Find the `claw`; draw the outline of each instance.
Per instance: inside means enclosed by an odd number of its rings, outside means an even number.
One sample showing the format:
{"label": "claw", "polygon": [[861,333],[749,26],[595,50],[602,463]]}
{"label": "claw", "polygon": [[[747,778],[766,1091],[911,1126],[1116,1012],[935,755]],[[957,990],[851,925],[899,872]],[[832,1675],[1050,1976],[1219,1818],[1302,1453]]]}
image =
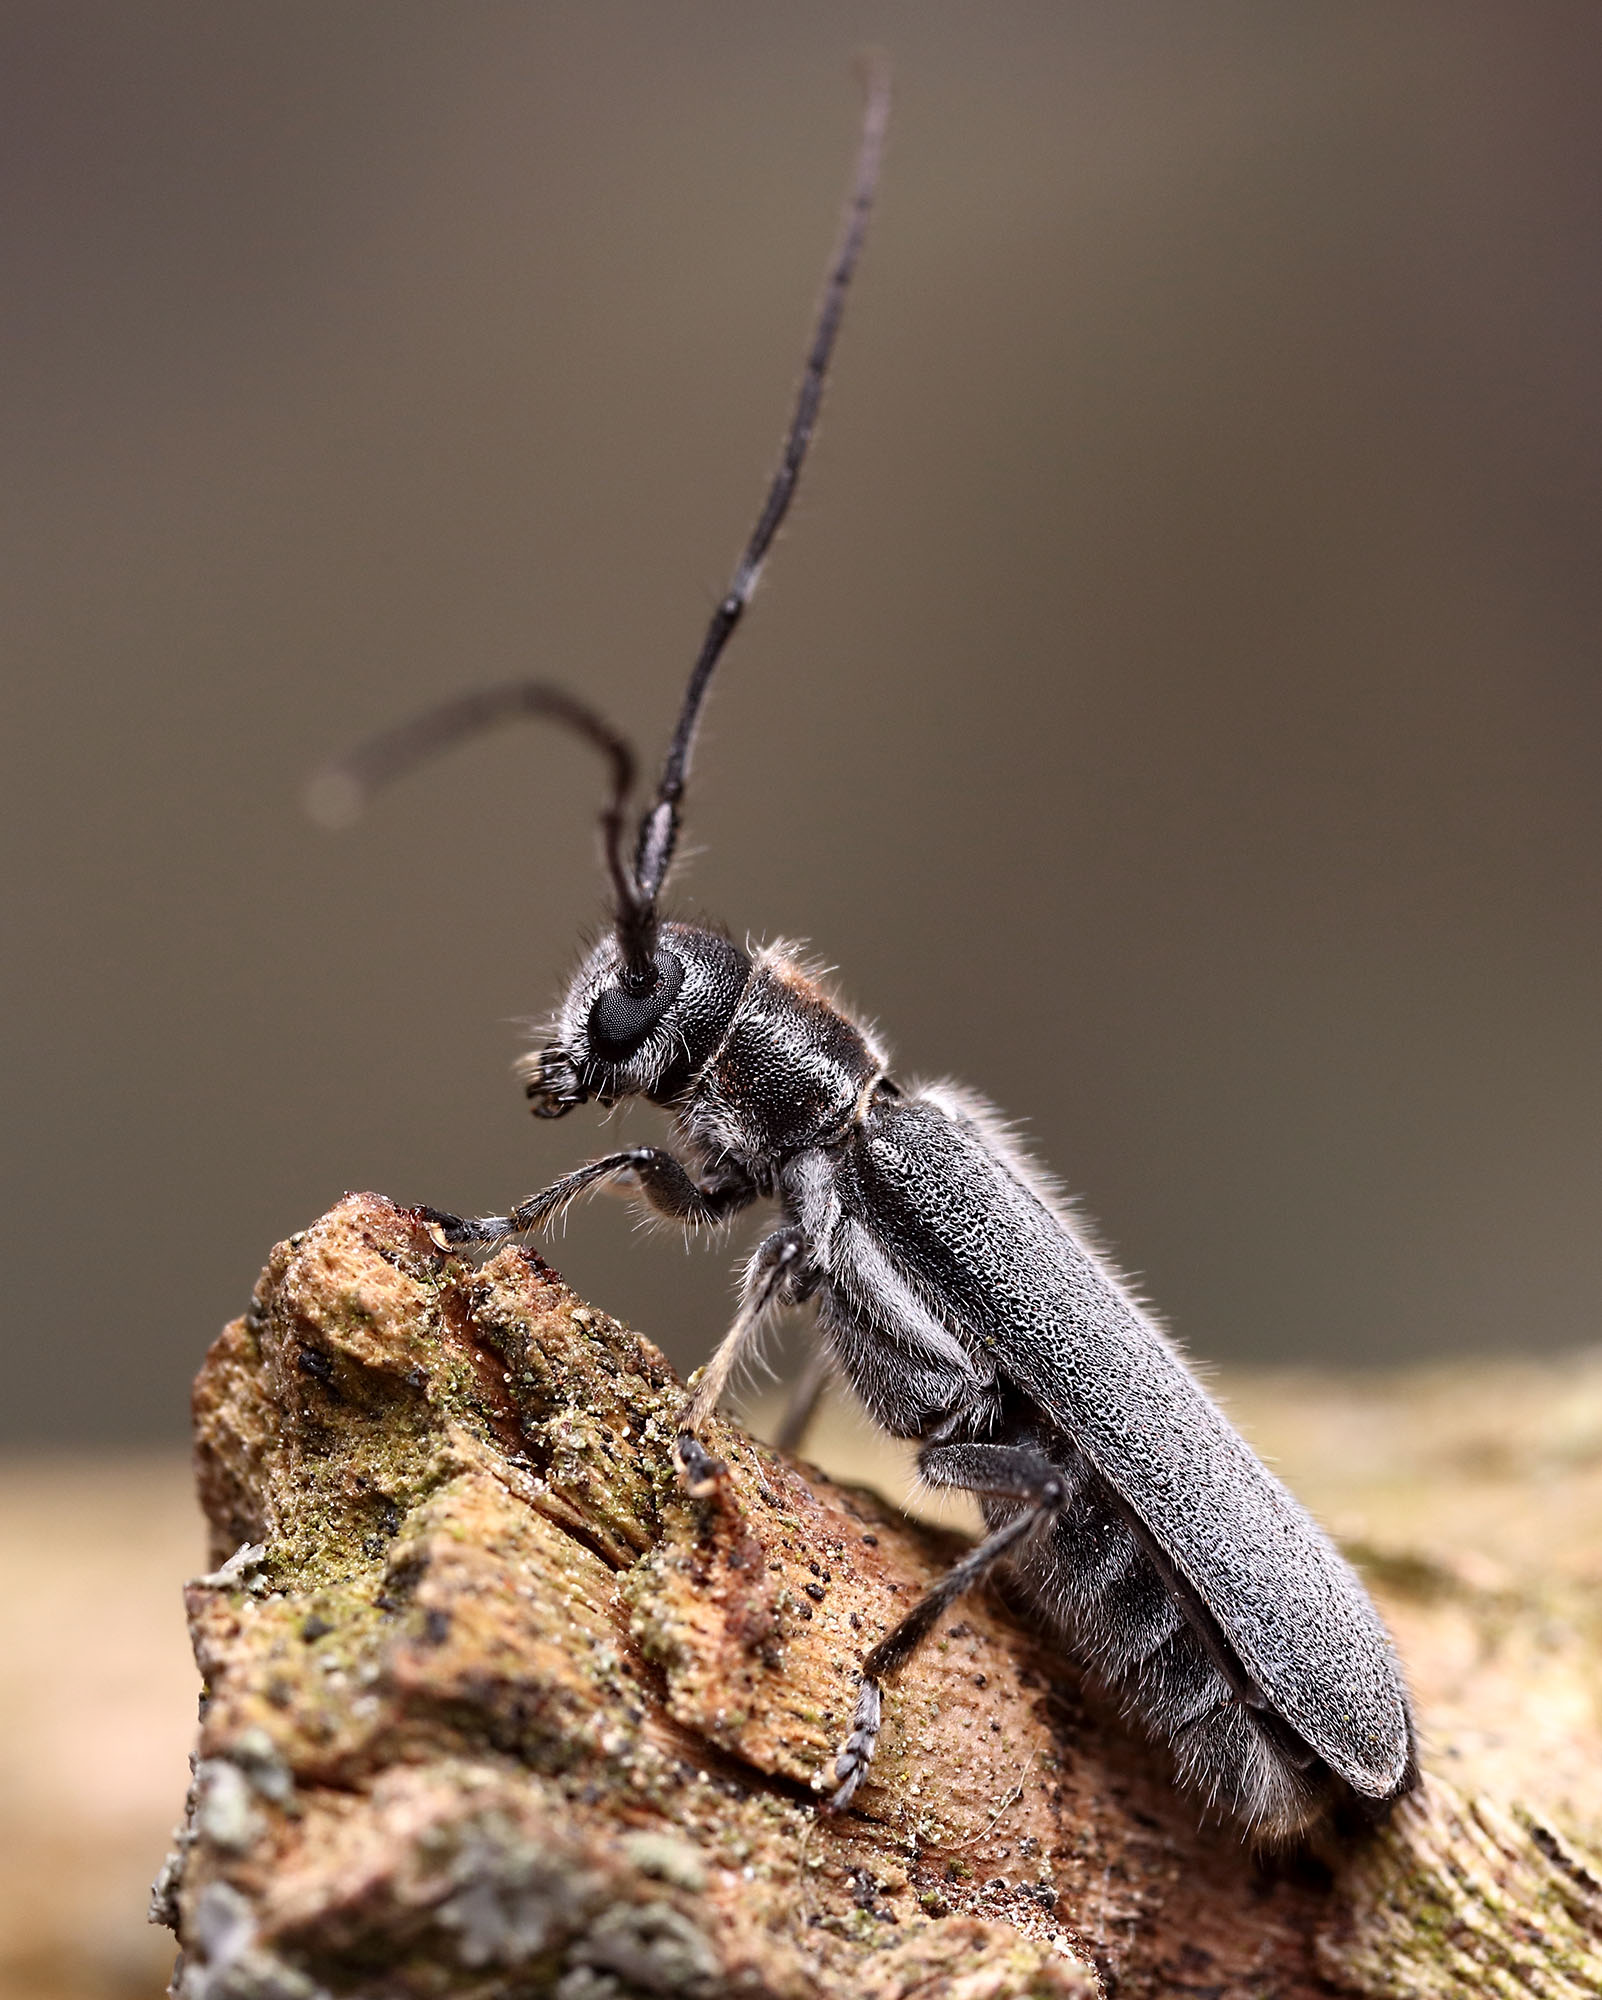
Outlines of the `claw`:
{"label": "claw", "polygon": [[876,1749],[882,1717],[882,1692],[877,1681],[864,1677],[857,1701],[853,1721],[853,1728],[835,1762],[834,1777],[840,1782],[828,1801],[826,1809],[832,1812],[843,1812],[850,1803],[868,1770]]}
{"label": "claw", "polygon": [[419,1205],[413,1212],[421,1219],[428,1234],[437,1247],[444,1250],[470,1245],[482,1245],[494,1242],[513,1232],[509,1219],[502,1217],[466,1218],[425,1205]]}
{"label": "claw", "polygon": [[673,1460],[684,1490],[692,1497],[702,1499],[711,1497],[727,1474],[726,1463],[708,1454],[692,1432],[684,1431],[678,1435],[673,1448]]}
{"label": "claw", "polygon": [[440,1249],[448,1249],[469,1241],[469,1229],[465,1219],[426,1205],[419,1205],[415,1211],[432,1242]]}

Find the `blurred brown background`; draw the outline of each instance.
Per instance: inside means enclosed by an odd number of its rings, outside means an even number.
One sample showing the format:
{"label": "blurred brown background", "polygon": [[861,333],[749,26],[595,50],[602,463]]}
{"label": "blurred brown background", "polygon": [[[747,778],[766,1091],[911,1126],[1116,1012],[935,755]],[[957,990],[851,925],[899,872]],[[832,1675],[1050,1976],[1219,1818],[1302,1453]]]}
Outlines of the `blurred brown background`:
{"label": "blurred brown background", "polygon": [[[810,938],[915,1071],[957,1073],[1018,1115],[1197,1351],[1226,1358],[1368,1361],[1458,1349],[1537,1350],[1595,1337],[1602,1320],[1602,696],[1597,657],[1602,388],[1602,11],[1569,3],[807,5],[50,4],[0,14],[7,816],[5,1038],[13,1057],[6,1435],[14,1441],[179,1439],[189,1375],[271,1244],[353,1185],[467,1209],[504,1206],[591,1151],[593,1121],[535,1126],[507,1069],[598,909],[592,763],[528,732],[432,771],[338,842],[300,818],[297,788],[322,754],[450,689],[533,670],[585,689],[659,751],[690,657],[770,470],[847,174],[861,44],[890,50],[899,92],[883,199],[799,509],[720,688],[697,776],[686,893],[739,928]],[[728,1250],[691,1258],[600,1202],[553,1252],[571,1278],[693,1361],[726,1315]]]}

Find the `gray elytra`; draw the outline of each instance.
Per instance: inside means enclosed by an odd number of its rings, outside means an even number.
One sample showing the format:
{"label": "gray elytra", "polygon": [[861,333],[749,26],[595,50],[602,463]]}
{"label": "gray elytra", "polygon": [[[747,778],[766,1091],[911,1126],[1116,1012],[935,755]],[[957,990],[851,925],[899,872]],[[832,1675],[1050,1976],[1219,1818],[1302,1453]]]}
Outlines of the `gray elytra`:
{"label": "gray elytra", "polygon": [[888,107],[886,80],[871,74],[854,184],[776,478],[698,655],[655,797],[629,832],[636,763],[629,741],[576,695],[527,681],[462,695],[374,739],[315,779],[311,802],[322,818],[349,817],[374,789],[449,746],[513,717],[539,717],[576,731],[608,760],[612,786],[601,819],[611,896],[610,924],[570,986],[547,1043],[522,1064],[533,1111],[544,1118],[640,1096],[671,1114],[677,1148],[631,1147],[591,1161],[505,1215],[475,1218],[425,1210],[442,1243],[481,1246],[551,1223],[580,1194],[606,1180],[632,1185],[652,1210],[690,1226],[717,1225],[759,1201],[777,1208],[777,1224],[748,1259],[739,1310],[688,1403],[673,1455],[690,1493],[708,1494],[724,1471],[697,1436],[738,1364],[778,1310],[812,1302],[823,1367],[811,1368],[782,1435],[797,1442],[827,1373],[841,1375],[886,1432],[915,1442],[924,1479],[978,1495],[989,1531],[863,1659],[852,1730],[819,1788],[843,1811],[868,1773],[881,1726],[885,1686],[961,1593],[998,1565],[1063,1643],[1171,1753],[1178,1781],[1262,1843],[1288,1843],[1326,1820],[1377,1819],[1418,1780],[1413,1722],[1395,1650],[1361,1582],[1323,1531],[1237,1434],[1167,1337],[990,1106],[954,1086],[904,1086],[876,1035],[836,1001],[790,946],[753,947],[662,912],[697,728],[714,668],[751,595],[802,468],[878,179]]}

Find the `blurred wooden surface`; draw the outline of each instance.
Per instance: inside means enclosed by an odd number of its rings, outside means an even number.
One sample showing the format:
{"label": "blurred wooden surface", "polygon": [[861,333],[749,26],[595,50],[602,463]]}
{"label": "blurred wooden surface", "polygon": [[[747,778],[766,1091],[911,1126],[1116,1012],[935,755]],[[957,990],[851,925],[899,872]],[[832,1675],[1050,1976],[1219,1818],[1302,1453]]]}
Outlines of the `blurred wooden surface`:
{"label": "blurred wooden surface", "polygon": [[141,1454],[104,1452],[0,1459],[0,1849],[0,1995],[5,2000],[153,2000],[164,1991],[173,1956],[171,1938],[145,1923],[148,1890],[181,1809],[199,1685],[184,1627],[181,1583],[201,1565],[205,1544],[186,1451]]}

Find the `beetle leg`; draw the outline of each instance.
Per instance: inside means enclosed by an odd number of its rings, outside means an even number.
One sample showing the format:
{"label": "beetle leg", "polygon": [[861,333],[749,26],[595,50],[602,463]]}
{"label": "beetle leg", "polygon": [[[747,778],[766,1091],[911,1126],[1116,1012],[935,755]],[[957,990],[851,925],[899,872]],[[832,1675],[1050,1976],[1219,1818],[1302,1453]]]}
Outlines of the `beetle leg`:
{"label": "beetle leg", "polygon": [[882,1681],[906,1663],[953,1602],[982,1578],[997,1561],[1062,1510],[1072,1496],[1073,1477],[1028,1447],[934,1442],[919,1453],[919,1469],[930,1483],[1001,1496],[1014,1496],[1030,1504],[964,1554],[865,1657],[852,1729],[835,1762],[836,1788],[828,1803],[832,1811],[847,1807],[868,1769],[876,1748],[882,1709]]}
{"label": "beetle leg", "polygon": [[771,1441],[774,1449],[788,1454],[798,1450],[834,1372],[833,1361],[826,1347],[820,1344],[812,1348],[788,1398],[783,1415]]}
{"label": "beetle leg", "polygon": [[693,1226],[716,1225],[757,1199],[758,1190],[747,1176],[729,1170],[698,1184],[679,1160],[661,1148],[642,1146],[607,1155],[569,1173],[504,1216],[465,1218],[424,1206],[419,1211],[440,1247],[491,1244],[528,1229],[543,1227],[558,1216],[578,1196],[607,1179],[633,1174],[649,1204],[661,1214]]}
{"label": "beetle leg", "polygon": [[805,1269],[807,1240],[799,1227],[792,1225],[774,1231],[758,1245],[747,1266],[742,1302],[730,1328],[704,1368],[681,1421],[672,1456],[683,1484],[696,1497],[706,1497],[726,1468],[704,1450],[695,1434],[714,1410],[746,1348],[760,1332],[769,1309],[783,1296],[792,1296],[795,1283]]}

